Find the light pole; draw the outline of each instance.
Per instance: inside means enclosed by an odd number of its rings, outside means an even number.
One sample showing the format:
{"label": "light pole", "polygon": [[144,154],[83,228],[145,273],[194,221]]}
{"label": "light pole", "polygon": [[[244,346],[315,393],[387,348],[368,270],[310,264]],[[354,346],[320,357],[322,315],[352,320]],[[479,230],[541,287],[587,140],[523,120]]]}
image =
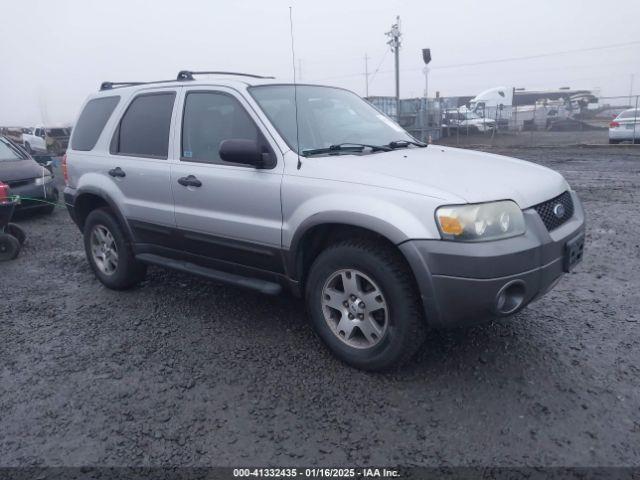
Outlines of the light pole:
{"label": "light pole", "polygon": [[385,34],[389,37],[387,44],[391,47],[391,51],[395,54],[395,69],[396,95],[396,120],[399,120],[400,116],[400,96],[399,73],[399,52],[401,44],[400,37],[401,37],[400,24],[400,17],[396,16],[396,23],[392,25],[391,30]]}
{"label": "light pole", "polygon": [[429,71],[428,64],[430,63],[431,59],[431,53],[429,48],[424,48],[426,49],[422,49],[423,60],[425,64],[425,66],[423,70],[423,72],[425,76],[425,90],[424,97],[428,99],[428,75]]}

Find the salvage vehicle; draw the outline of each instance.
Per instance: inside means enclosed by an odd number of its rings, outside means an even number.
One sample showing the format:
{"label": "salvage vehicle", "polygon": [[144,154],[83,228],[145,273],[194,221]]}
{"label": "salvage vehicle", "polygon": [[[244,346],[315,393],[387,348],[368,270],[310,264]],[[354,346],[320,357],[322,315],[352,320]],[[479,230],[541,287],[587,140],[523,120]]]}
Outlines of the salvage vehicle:
{"label": "salvage vehicle", "polygon": [[22,143],[29,154],[46,154],[50,153],[54,155],[61,155],[65,153],[68,143],[70,133],[70,129],[65,127],[47,128],[43,126],[38,126],[32,129],[28,129],[22,136]]}
{"label": "salvage vehicle", "polygon": [[615,144],[627,141],[634,143],[640,143],[640,109],[633,108],[622,111],[609,125],[609,144]]}
{"label": "salvage vehicle", "polygon": [[159,265],[271,295],[287,290],[305,298],[312,326],[336,356],[355,367],[370,370],[387,369],[411,358],[424,340],[427,327],[451,327],[511,316],[548,291],[583,258],[584,214],[579,199],[560,174],[542,166],[507,157],[420,143],[394,122],[351,91],[318,85],[287,84],[250,74],[181,71],[176,80],[146,83],[103,83],[99,92],[90,96],[81,110],[63,166],[66,183],[64,194],[69,213],[83,233],[87,259],[97,278],[110,289],[129,289],[144,279],[147,265]]}
{"label": "salvage vehicle", "polygon": [[455,110],[448,110],[443,113],[442,124],[442,128],[446,130],[448,135],[457,130],[459,134],[466,134],[485,133],[492,132],[496,127],[496,121],[491,118],[483,118],[468,110],[457,109]]}
{"label": "salvage vehicle", "polygon": [[23,150],[4,137],[0,137],[0,182],[7,184],[16,203],[16,211],[20,211],[36,209],[49,214],[53,212],[59,197],[59,193],[54,181],[53,175],[49,169],[39,164]]}

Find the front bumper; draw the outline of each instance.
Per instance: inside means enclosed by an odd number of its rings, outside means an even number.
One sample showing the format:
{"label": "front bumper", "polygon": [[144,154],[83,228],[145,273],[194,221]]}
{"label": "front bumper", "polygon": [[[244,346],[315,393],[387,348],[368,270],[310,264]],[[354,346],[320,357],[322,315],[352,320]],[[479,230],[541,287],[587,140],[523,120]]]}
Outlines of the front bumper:
{"label": "front bumper", "polygon": [[[524,235],[508,239],[481,243],[464,243],[436,240],[411,240],[400,245],[400,249],[408,260],[418,282],[428,322],[435,327],[451,327],[479,323],[515,313],[553,288],[564,272],[565,246],[567,242],[584,234],[584,211],[575,193],[571,192],[574,204],[574,214],[572,218],[550,233],[534,209],[524,210],[524,215],[527,229]],[[511,292],[518,300],[515,309],[502,308],[499,300],[503,291]]]}
{"label": "front bumper", "polygon": [[10,188],[10,195],[20,197],[20,201],[17,205],[16,210],[28,210],[28,209],[45,207],[51,203],[56,203],[59,195],[53,179],[52,179],[43,185],[37,185],[32,182],[26,185]]}

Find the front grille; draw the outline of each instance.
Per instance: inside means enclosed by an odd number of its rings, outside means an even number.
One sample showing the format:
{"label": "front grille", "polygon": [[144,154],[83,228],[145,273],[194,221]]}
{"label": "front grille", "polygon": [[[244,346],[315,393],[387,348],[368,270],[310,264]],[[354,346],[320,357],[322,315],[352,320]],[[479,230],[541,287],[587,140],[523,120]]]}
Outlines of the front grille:
{"label": "front grille", "polygon": [[[574,211],[574,207],[571,194],[567,191],[552,199],[537,205],[533,207],[541,218],[548,231],[556,229],[570,219],[573,215]],[[564,214],[560,216],[556,214],[557,209],[564,210]],[[560,204],[562,207],[558,207]]]}

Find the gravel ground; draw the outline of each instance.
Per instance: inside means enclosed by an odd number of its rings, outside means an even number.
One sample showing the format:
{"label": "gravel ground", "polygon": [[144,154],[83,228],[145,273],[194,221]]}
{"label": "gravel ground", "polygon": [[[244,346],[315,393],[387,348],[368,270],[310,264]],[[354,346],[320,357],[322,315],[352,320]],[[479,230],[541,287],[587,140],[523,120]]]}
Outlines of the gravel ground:
{"label": "gravel ground", "polygon": [[95,280],[84,258],[81,237],[63,208],[50,216],[31,216],[18,220],[30,236],[19,259],[0,265],[0,312],[2,339],[0,350],[0,466],[154,465],[191,466],[228,465],[548,465],[557,466],[640,465],[640,214],[640,150],[630,148],[509,149],[501,152],[538,162],[562,172],[582,197],[588,217],[586,260],[552,292],[510,320],[464,330],[431,332],[419,356],[401,371],[387,374],[362,373],[337,362],[311,332],[301,303],[288,297],[270,298],[177,273],[152,268],[143,286],[128,292],[110,292]]}

